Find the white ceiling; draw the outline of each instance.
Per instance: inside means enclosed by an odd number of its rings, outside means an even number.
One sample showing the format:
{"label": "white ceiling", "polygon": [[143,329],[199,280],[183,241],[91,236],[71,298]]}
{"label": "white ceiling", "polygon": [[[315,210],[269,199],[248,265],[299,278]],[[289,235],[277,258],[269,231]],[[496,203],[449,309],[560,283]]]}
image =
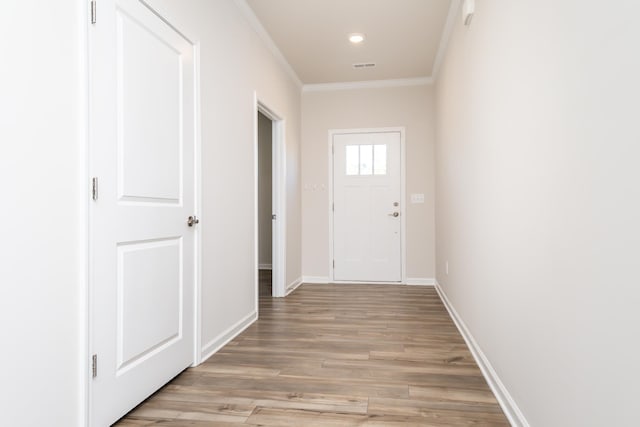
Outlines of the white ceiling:
{"label": "white ceiling", "polygon": [[[431,77],[448,14],[451,0],[246,0],[247,4],[304,85],[311,84]],[[348,43],[347,35],[356,32],[365,34],[367,40],[359,46]],[[353,63],[375,62],[376,68],[354,70]]]}

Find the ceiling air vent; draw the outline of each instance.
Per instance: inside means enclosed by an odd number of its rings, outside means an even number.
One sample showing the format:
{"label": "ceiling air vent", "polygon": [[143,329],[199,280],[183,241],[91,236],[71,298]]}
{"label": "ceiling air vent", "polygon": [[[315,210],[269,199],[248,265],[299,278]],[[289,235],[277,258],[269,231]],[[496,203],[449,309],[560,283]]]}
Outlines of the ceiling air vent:
{"label": "ceiling air vent", "polygon": [[356,69],[363,69],[372,68],[376,67],[376,63],[369,62],[367,63],[357,63],[353,64],[353,68]]}

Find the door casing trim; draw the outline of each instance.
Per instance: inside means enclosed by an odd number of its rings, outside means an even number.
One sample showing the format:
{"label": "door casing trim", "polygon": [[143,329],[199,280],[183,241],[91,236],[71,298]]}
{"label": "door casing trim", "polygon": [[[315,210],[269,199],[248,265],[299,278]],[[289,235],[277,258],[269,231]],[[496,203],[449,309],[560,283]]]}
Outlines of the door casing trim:
{"label": "door casing trim", "polygon": [[256,91],[254,93],[254,174],[254,255],[255,293],[255,307],[258,312],[259,285],[258,268],[259,270],[258,211],[258,121],[257,113],[260,112],[272,121],[272,213],[276,215],[276,219],[273,224],[272,243],[272,297],[286,297],[286,228],[287,223],[286,210],[286,149],[285,138],[286,120],[263,101]]}

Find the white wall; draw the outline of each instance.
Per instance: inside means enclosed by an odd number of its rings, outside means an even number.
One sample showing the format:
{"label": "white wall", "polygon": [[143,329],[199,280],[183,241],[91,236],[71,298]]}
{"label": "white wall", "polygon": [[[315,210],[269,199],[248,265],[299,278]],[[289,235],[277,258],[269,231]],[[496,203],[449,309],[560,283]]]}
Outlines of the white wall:
{"label": "white wall", "polygon": [[258,113],[258,160],[259,176],[258,180],[259,194],[258,224],[259,232],[259,250],[258,257],[260,266],[268,266],[272,264],[272,181],[272,121],[261,113]]}
{"label": "white wall", "polygon": [[[638,273],[640,238],[640,129],[638,125],[640,92],[640,57],[638,53],[640,2],[623,0],[615,2],[486,0],[476,2],[476,13],[469,28],[462,27],[459,17],[437,85],[437,279],[531,426],[637,426],[637,383],[640,378],[638,326],[640,322],[640,294]],[[445,274],[444,262],[449,261],[449,275]]]}
{"label": "white wall", "polygon": [[0,51],[3,55],[0,70],[0,178],[2,198],[0,205],[0,317],[2,350],[0,354],[0,411],[3,425],[20,426],[52,425],[73,426],[83,424],[81,392],[85,362],[82,344],[86,320],[81,313],[86,286],[84,271],[85,259],[84,218],[88,185],[85,174],[84,89],[83,35],[85,2],[66,0],[51,2],[29,2],[10,0],[0,5]]}
{"label": "white wall", "polygon": [[302,268],[304,277],[329,278],[329,200],[328,185],[329,181],[328,130],[333,129],[390,127],[404,126],[406,130],[406,183],[407,203],[411,193],[425,193],[425,204],[408,204],[405,209],[407,232],[407,277],[415,279],[433,279],[435,275],[434,184],[434,126],[433,87],[423,86],[373,88],[303,93],[302,109],[303,121],[302,173],[303,191],[303,253]]}
{"label": "white wall", "polygon": [[255,209],[254,128],[256,113],[254,102],[254,90],[262,102],[285,119],[285,138],[287,162],[287,238],[286,285],[300,278],[300,194],[299,181],[300,89],[283,69],[250,25],[234,1],[185,0],[178,2],[170,0],[153,0],[150,4],[189,38],[200,43],[202,139],[202,176],[203,180],[201,221],[202,245],[202,354],[206,355],[217,348],[233,332],[240,322],[256,310],[254,214]]}
{"label": "white wall", "polygon": [[[0,72],[0,179],[2,190],[0,231],[3,244],[0,250],[0,303],[1,341],[0,410],[3,424],[15,426],[65,426],[84,425],[85,386],[88,357],[86,353],[86,213],[89,185],[86,172],[86,35],[88,2],[76,0],[37,3],[11,0],[0,5],[0,50],[4,58]],[[201,41],[202,120],[204,200],[201,214],[203,237],[203,353],[215,347],[235,323],[256,311],[254,242],[254,89],[264,103],[286,118],[287,182],[287,282],[300,278],[300,222],[299,155],[300,91],[261,42],[232,1],[193,1],[158,1],[153,3],[174,19],[178,27]]]}

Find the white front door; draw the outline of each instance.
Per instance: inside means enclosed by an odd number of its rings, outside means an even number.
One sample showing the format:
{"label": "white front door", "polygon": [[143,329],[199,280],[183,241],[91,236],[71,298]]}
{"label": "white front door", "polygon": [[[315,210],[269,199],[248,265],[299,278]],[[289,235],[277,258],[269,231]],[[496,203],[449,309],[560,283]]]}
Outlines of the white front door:
{"label": "white front door", "polygon": [[91,425],[97,427],[111,424],[191,364],[194,360],[195,227],[188,226],[187,218],[195,213],[194,170],[195,112],[195,75],[194,46],[137,0],[99,0],[97,21],[90,29],[91,81],[90,172],[97,180],[96,194],[90,204],[91,353],[97,358],[95,377],[91,381]]}
{"label": "white front door", "polygon": [[402,280],[401,243],[401,136],[399,130],[390,132],[333,134],[333,183],[334,205],[333,210],[334,280],[378,282],[398,282]]}

